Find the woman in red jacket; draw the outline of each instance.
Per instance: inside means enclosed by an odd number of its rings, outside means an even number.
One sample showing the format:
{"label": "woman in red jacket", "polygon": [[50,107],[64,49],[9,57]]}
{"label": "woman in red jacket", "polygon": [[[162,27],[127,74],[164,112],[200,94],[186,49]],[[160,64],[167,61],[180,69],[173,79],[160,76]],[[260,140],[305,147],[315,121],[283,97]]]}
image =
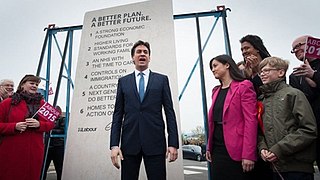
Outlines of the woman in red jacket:
{"label": "woman in red jacket", "polygon": [[210,61],[210,68],[215,78],[219,80],[221,84],[213,89],[212,96],[212,104],[209,111],[208,120],[209,129],[208,136],[209,136],[206,156],[207,160],[211,162],[212,178],[214,179],[233,180],[240,180],[245,179],[245,172],[248,172],[252,170],[257,157],[256,149],[257,141],[257,124],[256,95],[252,83],[244,78],[234,61],[229,55],[221,55],[214,58]]}
{"label": "woman in red jacket", "polygon": [[26,75],[20,82],[16,93],[10,98],[5,99],[4,101],[0,103],[0,134],[1,138],[0,147],[0,180],[39,180],[40,177],[44,154],[44,148],[43,133],[49,131],[54,127],[54,123],[47,121],[36,114],[37,110],[44,104],[43,96],[39,93],[37,93],[38,86],[40,82],[40,78],[33,75]]}

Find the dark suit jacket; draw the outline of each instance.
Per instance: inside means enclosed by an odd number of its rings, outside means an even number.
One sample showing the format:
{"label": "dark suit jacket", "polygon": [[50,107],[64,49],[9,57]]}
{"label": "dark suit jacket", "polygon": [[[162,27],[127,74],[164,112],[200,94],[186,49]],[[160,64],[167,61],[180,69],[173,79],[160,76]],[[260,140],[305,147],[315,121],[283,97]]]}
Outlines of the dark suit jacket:
{"label": "dark suit jacket", "polygon": [[134,155],[138,153],[142,150],[145,155],[155,155],[164,154],[166,151],[165,126],[162,108],[163,106],[166,118],[168,137],[168,146],[179,148],[178,140],[178,136],[176,119],[172,101],[168,78],[167,76],[156,73],[150,71],[149,78],[144,97],[143,102],[140,102],[139,94],[137,88],[135,78],[135,73],[132,73],[123,77],[118,80],[118,84],[116,100],[110,136],[110,148],[114,146],[119,146],[120,140],[121,137],[121,149],[123,154],[127,154]]}
{"label": "dark suit jacket", "polygon": [[320,127],[319,129],[320,123],[320,59],[316,59],[310,62],[310,64],[313,70],[316,70],[312,79],[317,85],[315,88],[311,87],[307,82],[304,77],[300,76],[296,76],[292,74],[289,77],[289,83],[291,86],[300,90],[304,93],[308,100],[312,108],[317,121],[318,129],[319,133],[320,131]]}

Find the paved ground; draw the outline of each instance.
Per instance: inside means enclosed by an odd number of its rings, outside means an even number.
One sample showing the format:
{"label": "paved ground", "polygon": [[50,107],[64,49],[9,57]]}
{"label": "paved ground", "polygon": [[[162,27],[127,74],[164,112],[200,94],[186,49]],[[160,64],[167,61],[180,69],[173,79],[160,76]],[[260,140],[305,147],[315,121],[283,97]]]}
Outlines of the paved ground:
{"label": "paved ground", "polygon": [[[207,170],[207,165],[206,161],[199,162],[191,160],[184,160],[184,176],[185,180],[206,180],[208,179]],[[54,168],[55,167],[51,164],[48,171],[47,180],[56,180],[56,174]],[[320,180],[320,174],[318,169],[316,167],[315,180]]]}
{"label": "paved ground", "polygon": [[47,176],[47,180],[56,180],[57,179],[55,170],[52,162],[48,170]]}

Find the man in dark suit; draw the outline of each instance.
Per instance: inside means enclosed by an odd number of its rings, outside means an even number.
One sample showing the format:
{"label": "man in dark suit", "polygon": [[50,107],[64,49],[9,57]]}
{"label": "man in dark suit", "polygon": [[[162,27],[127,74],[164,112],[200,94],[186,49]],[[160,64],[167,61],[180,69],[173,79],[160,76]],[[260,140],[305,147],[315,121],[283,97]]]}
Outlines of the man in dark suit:
{"label": "man in dark suit", "polygon": [[304,93],[308,100],[313,110],[317,123],[318,136],[317,141],[317,155],[316,160],[318,168],[320,169],[320,136],[319,138],[320,130],[320,58],[315,58],[305,57],[305,51],[307,44],[306,45],[307,38],[313,36],[307,35],[303,35],[294,40],[292,44],[292,48],[291,53],[295,55],[297,59],[303,63],[299,66],[293,68],[293,72],[289,77],[289,83],[291,86],[300,90]]}
{"label": "man in dark suit", "polygon": [[[138,180],[141,162],[143,157],[146,172],[148,180],[166,180],[166,159],[168,156],[170,162],[175,161],[178,155],[177,150],[179,147],[177,126],[175,114],[173,106],[169,84],[168,77],[164,75],[150,71],[148,67],[150,60],[150,56],[151,52],[149,43],[140,40],[134,44],[131,50],[131,54],[135,67],[135,71],[119,79],[110,137],[111,160],[115,167],[120,168],[117,158],[121,158],[121,180]],[[168,149],[165,136],[165,126],[162,108],[164,109],[168,136]],[[121,138],[121,148],[119,146]]]}

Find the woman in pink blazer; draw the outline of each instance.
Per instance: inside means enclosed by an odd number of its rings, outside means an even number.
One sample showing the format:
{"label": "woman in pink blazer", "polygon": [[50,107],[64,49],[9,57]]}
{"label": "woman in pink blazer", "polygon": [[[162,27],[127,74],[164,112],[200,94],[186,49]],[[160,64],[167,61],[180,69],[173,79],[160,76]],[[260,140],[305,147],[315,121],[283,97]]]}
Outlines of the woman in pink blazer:
{"label": "woman in pink blazer", "polygon": [[219,80],[221,84],[215,87],[212,92],[212,104],[208,115],[209,133],[207,150],[206,154],[207,160],[211,162],[211,174],[213,179],[218,179],[229,180],[244,179],[245,173],[252,170],[257,157],[256,151],[257,139],[257,130],[258,126],[256,105],[256,94],[252,83],[244,78],[233,59],[227,55],[221,55],[212,59],[209,64],[215,78]]}

